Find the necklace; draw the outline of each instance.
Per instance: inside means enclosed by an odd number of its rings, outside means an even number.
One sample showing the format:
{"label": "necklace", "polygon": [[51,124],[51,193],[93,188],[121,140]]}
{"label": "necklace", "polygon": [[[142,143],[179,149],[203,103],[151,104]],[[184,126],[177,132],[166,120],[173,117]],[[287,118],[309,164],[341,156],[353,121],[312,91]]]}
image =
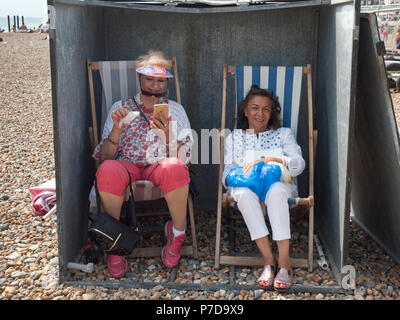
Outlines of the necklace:
{"label": "necklace", "polygon": [[147,107],[143,104],[141,104],[142,110],[147,114],[152,114],[153,112],[153,107]]}
{"label": "necklace", "polygon": [[[153,112],[153,106],[150,107],[146,106],[145,105],[141,98],[141,94],[139,93],[135,96],[136,100],[142,109],[146,114],[152,114]],[[168,100],[162,97],[159,99],[158,103],[168,103]]]}

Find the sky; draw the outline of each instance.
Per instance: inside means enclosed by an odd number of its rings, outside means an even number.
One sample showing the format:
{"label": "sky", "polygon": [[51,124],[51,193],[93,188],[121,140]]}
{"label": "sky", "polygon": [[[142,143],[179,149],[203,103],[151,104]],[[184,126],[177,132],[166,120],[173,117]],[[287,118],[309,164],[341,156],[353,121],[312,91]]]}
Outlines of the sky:
{"label": "sky", "polygon": [[7,14],[11,16],[15,15],[27,17],[36,17],[41,18],[47,16],[47,0],[0,0],[0,17],[7,17]]}

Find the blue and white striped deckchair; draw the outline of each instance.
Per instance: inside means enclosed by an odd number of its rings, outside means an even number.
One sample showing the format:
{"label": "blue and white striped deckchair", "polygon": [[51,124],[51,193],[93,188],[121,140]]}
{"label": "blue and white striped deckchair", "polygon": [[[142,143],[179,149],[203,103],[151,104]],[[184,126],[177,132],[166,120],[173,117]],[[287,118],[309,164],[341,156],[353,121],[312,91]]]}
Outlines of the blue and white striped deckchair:
{"label": "blue and white striped deckchair", "polygon": [[[98,133],[102,132],[108,114],[113,104],[118,101],[133,96],[139,91],[140,87],[136,71],[137,65],[137,61],[92,61],[88,58],[87,63],[88,67],[89,83],[93,128],[89,129],[91,136],[93,151],[99,142]],[[147,180],[137,180],[132,184],[135,201],[151,201],[160,199],[164,197],[159,187]],[[196,232],[194,222],[194,217],[193,200],[191,194],[189,194],[188,205],[191,224],[192,240],[192,246],[183,246],[183,255],[193,255],[198,258]],[[93,77],[93,71],[99,71],[101,80],[102,90],[101,118],[100,131],[98,130],[97,121],[97,112],[94,92]],[[136,248],[130,257],[137,256],[155,256],[159,254],[162,248]],[[176,90],[177,102],[181,104],[179,81],[177,71],[176,58],[173,56],[173,69]],[[89,198],[92,207],[96,206],[94,188],[92,188]],[[127,188],[126,199],[129,197],[129,188]]]}
{"label": "blue and white striped deckchair", "polygon": [[[236,101],[238,102],[242,101],[249,91],[252,85],[257,85],[261,88],[267,89],[272,91],[274,95],[278,97],[281,105],[281,119],[284,127],[290,127],[297,138],[297,133],[298,121],[303,73],[303,67],[288,67],[280,66],[276,67],[260,66],[236,66]],[[237,108],[235,108],[235,119],[237,119]]]}
{"label": "blue and white striped deckchair", "polygon": [[[307,259],[292,259],[292,267],[307,267],[311,272],[313,261],[313,209],[314,199],[313,195],[314,189],[313,185],[314,181],[314,144],[315,134],[313,129],[312,114],[311,68],[309,65],[305,67],[301,66],[232,66],[224,65],[223,90],[222,111],[221,130],[225,129],[227,78],[228,74],[233,74],[235,77],[236,93],[236,103],[234,125],[235,128],[237,124],[237,107],[247,94],[253,84],[257,85],[261,88],[273,91],[274,96],[278,97],[281,107],[281,114],[282,126],[291,128],[296,138],[298,131],[298,125],[302,86],[303,74],[307,74],[308,116],[309,138],[309,181],[310,189],[308,198],[293,198],[289,199],[289,205],[293,206],[298,205],[304,205],[309,207],[309,242]],[[232,197],[222,193],[222,184],[221,180],[224,162],[223,157],[223,152],[221,152],[221,160],[219,166],[218,184],[217,231],[215,262],[217,268],[221,264],[244,265],[263,265],[262,258],[229,256],[220,256],[220,240],[222,208],[229,208],[233,206],[235,202]],[[221,150],[224,150],[224,136],[221,134]]]}

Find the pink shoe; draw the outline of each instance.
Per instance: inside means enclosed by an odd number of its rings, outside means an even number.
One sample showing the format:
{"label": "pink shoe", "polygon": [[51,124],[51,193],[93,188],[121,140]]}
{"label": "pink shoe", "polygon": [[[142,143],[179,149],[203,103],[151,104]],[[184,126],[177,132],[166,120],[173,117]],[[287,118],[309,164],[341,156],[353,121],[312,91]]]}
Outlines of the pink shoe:
{"label": "pink shoe", "polygon": [[127,269],[127,264],[125,256],[111,255],[112,254],[108,255],[108,270],[111,276],[115,278],[117,278],[121,277],[126,273]]}
{"label": "pink shoe", "polygon": [[291,268],[289,269],[278,267],[278,269],[274,282],[274,289],[280,292],[285,292],[289,290],[292,284],[292,272]]}
{"label": "pink shoe", "polygon": [[183,243],[186,239],[186,234],[183,234],[177,237],[174,236],[173,231],[173,224],[170,219],[165,225],[165,233],[167,237],[167,242],[166,246],[162,249],[162,258],[164,265],[171,268],[175,267],[178,263],[180,259],[181,255],[181,248]]}
{"label": "pink shoe", "polygon": [[270,265],[265,265],[261,275],[260,276],[257,280],[258,285],[264,287],[269,288],[273,286],[274,282],[275,275],[276,271],[276,266]]}

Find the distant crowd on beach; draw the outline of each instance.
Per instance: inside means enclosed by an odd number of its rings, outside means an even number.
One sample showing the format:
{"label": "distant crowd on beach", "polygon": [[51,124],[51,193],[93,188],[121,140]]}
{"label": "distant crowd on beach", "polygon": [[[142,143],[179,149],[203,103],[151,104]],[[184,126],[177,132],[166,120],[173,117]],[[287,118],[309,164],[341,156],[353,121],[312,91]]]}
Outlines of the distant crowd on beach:
{"label": "distant crowd on beach", "polygon": [[[11,28],[10,32],[23,33],[49,33],[49,24],[47,21],[45,24],[41,24],[36,28],[35,26],[33,29],[27,28],[27,27],[23,22],[22,25],[18,28],[16,28],[15,25]],[[2,37],[0,37],[0,43],[6,43]],[[46,37],[41,40],[48,40],[50,36],[46,36]],[[0,33],[6,32],[5,31],[5,30],[1,28],[0,29]]]}
{"label": "distant crowd on beach", "polygon": [[[27,27],[24,23],[18,28],[17,29],[15,25],[11,28],[10,32],[29,33],[49,33],[49,24],[47,21],[45,24],[41,24],[36,28],[35,26],[33,29],[27,28]],[[0,28],[0,33],[4,32],[5,30]]]}
{"label": "distant crowd on beach", "polygon": [[385,46],[390,49],[394,48],[395,50],[399,50],[398,42],[398,38],[399,33],[398,31],[400,27],[400,12],[396,12],[384,13],[378,14],[377,18],[379,35],[381,40],[385,42]]}

